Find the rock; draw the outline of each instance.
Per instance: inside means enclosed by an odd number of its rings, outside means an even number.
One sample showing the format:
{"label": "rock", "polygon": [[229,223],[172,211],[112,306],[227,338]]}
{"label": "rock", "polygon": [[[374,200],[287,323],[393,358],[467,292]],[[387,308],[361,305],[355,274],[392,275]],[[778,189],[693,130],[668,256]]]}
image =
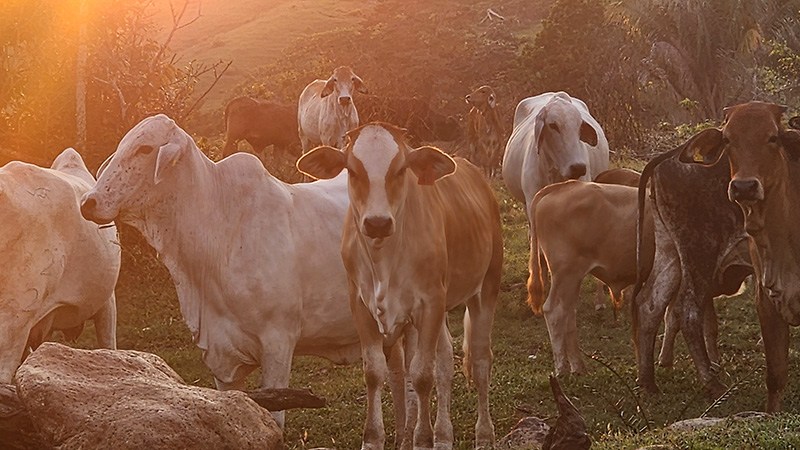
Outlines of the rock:
{"label": "rock", "polygon": [[0,387],[0,450],[48,450],[53,448],[41,441],[38,433],[35,429],[29,415],[19,399],[15,386],[3,384]]}
{"label": "rock", "polygon": [[725,418],[706,417],[704,418],[700,418],[688,419],[676,422],[667,427],[669,430],[677,432],[688,432],[719,425],[725,421]]}
{"label": "rock", "polygon": [[143,352],[115,350],[77,350],[55,343],[45,343],[27,358],[16,374],[17,394],[45,443],[61,450],[107,448],[120,449],[276,449],[283,448],[282,433],[269,412],[261,408],[244,393],[237,391],[221,391],[189,386],[158,356]]}
{"label": "rock", "polygon": [[527,417],[522,419],[513,427],[509,433],[498,442],[495,448],[502,449],[529,450],[537,450],[541,449],[548,431],[550,429],[549,425],[542,420],[536,417]]}

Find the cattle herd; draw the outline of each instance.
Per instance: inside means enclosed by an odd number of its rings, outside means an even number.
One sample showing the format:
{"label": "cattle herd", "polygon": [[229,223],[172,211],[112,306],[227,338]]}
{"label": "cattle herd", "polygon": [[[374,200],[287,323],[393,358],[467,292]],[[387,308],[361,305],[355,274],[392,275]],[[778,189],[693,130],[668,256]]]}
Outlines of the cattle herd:
{"label": "cattle herd", "polygon": [[[476,447],[491,445],[495,439],[488,401],[492,366],[491,333],[502,273],[503,247],[499,209],[489,182],[502,166],[502,178],[510,193],[526,206],[530,241],[528,301],[535,312],[543,312],[553,350],[556,374],[584,372],[576,316],[581,280],[590,273],[610,288],[615,305],[622,303],[623,290],[631,286],[632,323],[639,385],[656,392],[653,355],[657,329],[664,320],[666,332],[658,363],[670,366],[675,335],[682,330],[701,381],[712,395],[725,392],[711,367],[720,360],[713,297],[738,291],[745,278],[753,274],[767,364],[767,412],[780,411],[788,374],[789,325],[800,326],[800,236],[794,207],[800,199],[800,132],[782,123],[785,107],[756,101],[726,109],[724,126],[699,132],[681,146],[652,160],[641,173],[609,168],[609,146],[602,129],[583,102],[563,92],[542,94],[519,101],[507,143],[491,86],[482,86],[465,97],[469,106],[467,160],[415,142],[454,138],[457,121],[430,112],[415,99],[405,99],[406,113],[388,109],[373,96],[368,118],[389,118],[360,125],[356,91],[366,95],[366,84],[348,67],[338,67],[327,80],[315,80],[304,89],[295,108],[248,98],[234,99],[225,110],[226,140],[222,161],[213,162],[200,151],[191,137],[165,114],[148,117],[132,128],[98,171],[96,182],[75,150],[66,149],[48,169],[13,161],[0,169],[0,210],[7,223],[2,236],[0,382],[9,383],[25,356],[58,329],[77,337],[87,319],[95,321],[99,346],[116,348],[116,310],[114,292],[121,261],[114,220],[137,228],[160,255],[173,278],[184,319],[219,389],[243,389],[246,376],[260,367],[262,388],[288,387],[293,355],[316,355],[343,364],[363,360],[367,394],[363,449],[383,449],[386,439],[381,403],[381,387],[388,380],[395,412],[397,448],[453,448],[453,429],[449,412],[453,373],[453,344],[446,320],[447,311],[464,304],[463,371],[477,388]],[[255,149],[303,147],[296,167],[315,182],[287,184],[272,176],[254,156],[234,151],[243,138]],[[434,422],[430,404],[434,387],[438,399]],[[548,296],[544,297],[547,272],[552,280]],[[273,414],[283,426],[283,413]]]}

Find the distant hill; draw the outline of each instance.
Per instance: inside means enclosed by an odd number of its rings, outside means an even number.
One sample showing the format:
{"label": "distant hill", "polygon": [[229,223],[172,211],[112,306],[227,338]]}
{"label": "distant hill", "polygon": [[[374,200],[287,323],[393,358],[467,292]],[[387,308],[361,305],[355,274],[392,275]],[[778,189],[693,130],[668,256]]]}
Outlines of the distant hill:
{"label": "distant hill", "polygon": [[[197,8],[200,7],[200,17],[193,23],[177,31],[171,43],[171,49],[178,54],[183,62],[196,61],[210,63],[220,60],[233,61],[231,68],[209,94],[202,110],[207,111],[220,108],[232,89],[243,81],[251,70],[280,56],[282,50],[295,39],[314,33],[352,25],[358,21],[361,9],[374,2],[362,0],[191,0],[183,22],[197,16]],[[171,28],[172,22],[168,0],[160,0],[155,7],[153,19],[161,28],[159,39],[163,40]],[[182,4],[182,0],[173,0],[173,4]]]}

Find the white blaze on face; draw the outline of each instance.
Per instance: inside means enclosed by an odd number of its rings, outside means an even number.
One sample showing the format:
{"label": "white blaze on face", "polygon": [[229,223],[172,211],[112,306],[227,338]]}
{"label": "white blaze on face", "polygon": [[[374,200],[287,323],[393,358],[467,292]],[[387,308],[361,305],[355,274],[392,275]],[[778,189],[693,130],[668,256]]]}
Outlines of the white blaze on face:
{"label": "white blaze on face", "polygon": [[387,196],[386,182],[390,167],[400,151],[398,144],[390,132],[379,126],[367,126],[359,134],[353,146],[353,156],[361,162],[365,170],[369,185],[369,191],[365,205],[361,205],[362,221],[379,218],[394,220],[392,209]]}

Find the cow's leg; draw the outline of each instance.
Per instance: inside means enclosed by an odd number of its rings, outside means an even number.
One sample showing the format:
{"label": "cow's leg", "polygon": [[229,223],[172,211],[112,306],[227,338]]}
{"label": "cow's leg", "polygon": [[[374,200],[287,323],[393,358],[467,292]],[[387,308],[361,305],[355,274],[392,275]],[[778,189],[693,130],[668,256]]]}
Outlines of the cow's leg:
{"label": "cow's leg", "polygon": [[766,374],[767,396],[766,411],[770,413],[780,412],[782,408],[782,400],[788,376],[788,364],[789,330],[787,322],[783,319],[761,287],[757,284],[756,291],[756,304],[762,335],[766,360]]}
{"label": "cow's leg", "polygon": [[654,350],[656,335],[660,324],[664,317],[667,306],[675,297],[680,284],[680,268],[678,259],[673,245],[669,243],[664,246],[662,253],[657,255],[654,261],[652,271],[639,292],[632,302],[633,313],[637,315],[634,319],[633,333],[638,372],[637,384],[645,390],[652,393],[660,392],[655,384],[654,359]]}
{"label": "cow's leg", "polygon": [[[261,338],[262,342],[273,343],[282,343],[279,345],[271,345],[263,350],[264,352],[261,356],[261,388],[285,388],[289,386],[293,352],[295,346],[295,342],[286,342],[287,337],[276,329],[275,332]],[[279,426],[283,429],[285,418],[285,411],[273,411],[272,414]]]}
{"label": "cow's leg", "polygon": [[451,395],[454,372],[453,341],[445,319],[442,324],[437,345],[436,376],[437,415],[434,430],[434,448],[438,450],[451,450],[453,446],[454,435],[450,414]]}
{"label": "cow's leg", "polygon": [[367,391],[367,409],[366,420],[362,440],[362,450],[383,450],[385,443],[385,432],[383,421],[381,398],[382,386],[387,375],[387,365],[383,350],[383,339],[373,318],[361,299],[351,300],[351,306],[359,335],[361,343],[363,364]]}
{"label": "cow's leg", "polygon": [[674,346],[677,335],[680,330],[680,315],[682,310],[681,299],[677,297],[674,302],[668,305],[664,318],[665,327],[665,331],[661,349],[658,360],[658,364],[663,367],[672,367],[674,363]]}
{"label": "cow's leg", "polygon": [[710,361],[712,364],[719,365],[721,362],[718,346],[718,318],[713,298],[705,302],[704,323],[704,328],[703,326],[705,344]]}
{"label": "cow's leg", "polygon": [[416,426],[414,432],[414,449],[433,449],[433,431],[430,412],[431,402],[431,394],[434,380],[435,362],[438,340],[445,314],[444,309],[439,307],[445,303],[446,294],[442,292],[430,297],[428,302],[420,302],[432,305],[419,312],[421,319],[418,325],[418,341],[417,349],[411,362],[410,373],[412,383],[418,399],[418,414]]}
{"label": "cow's leg", "polygon": [[[464,368],[471,377],[475,384],[478,396],[478,413],[475,428],[475,448],[491,448],[494,444],[494,427],[492,423],[489,407],[489,388],[493,358],[491,347],[491,331],[493,323],[497,294],[497,288],[486,281],[483,286],[481,296],[472,297],[467,303],[467,309],[464,319],[464,328],[465,332],[463,345],[465,357]],[[469,354],[469,361],[465,358]]]}
{"label": "cow's leg", "polygon": [[395,448],[400,448],[405,437],[410,435],[406,433],[406,393],[405,362],[404,341],[398,341],[395,345],[384,349],[388,367],[388,374],[389,384],[393,402],[393,407],[395,414]]}
{"label": "cow's leg", "polygon": [[416,328],[412,326],[406,329],[404,337],[405,349],[405,370],[406,402],[405,429],[404,437],[406,445],[400,447],[404,450],[413,448],[413,436],[417,421],[419,401],[410,376],[411,370],[411,362],[416,352],[418,340],[418,334]]}
{"label": "cow's leg", "polygon": [[115,294],[112,292],[110,299],[104,307],[92,318],[95,325],[98,346],[102,348],[113,349],[117,349],[116,330],[117,315],[116,308],[116,301]]}
{"label": "cow's leg", "polygon": [[678,294],[683,300],[683,312],[680,317],[681,323],[681,331],[701,381],[705,383],[707,392],[715,397],[723,394],[727,388],[720,382],[712,371],[703,331],[704,325],[703,314],[706,308],[705,303],[714,301],[710,296],[705,295],[708,287],[701,281],[695,279],[687,273],[682,283],[682,288]]}
{"label": "cow's leg", "polygon": [[[572,358],[571,351],[578,347],[575,315],[580,289],[580,275],[574,276],[556,271],[551,273],[551,286],[550,291],[543,307],[543,312],[548,330],[553,352],[556,375],[560,376],[569,373]],[[551,268],[557,265],[551,264]]]}

